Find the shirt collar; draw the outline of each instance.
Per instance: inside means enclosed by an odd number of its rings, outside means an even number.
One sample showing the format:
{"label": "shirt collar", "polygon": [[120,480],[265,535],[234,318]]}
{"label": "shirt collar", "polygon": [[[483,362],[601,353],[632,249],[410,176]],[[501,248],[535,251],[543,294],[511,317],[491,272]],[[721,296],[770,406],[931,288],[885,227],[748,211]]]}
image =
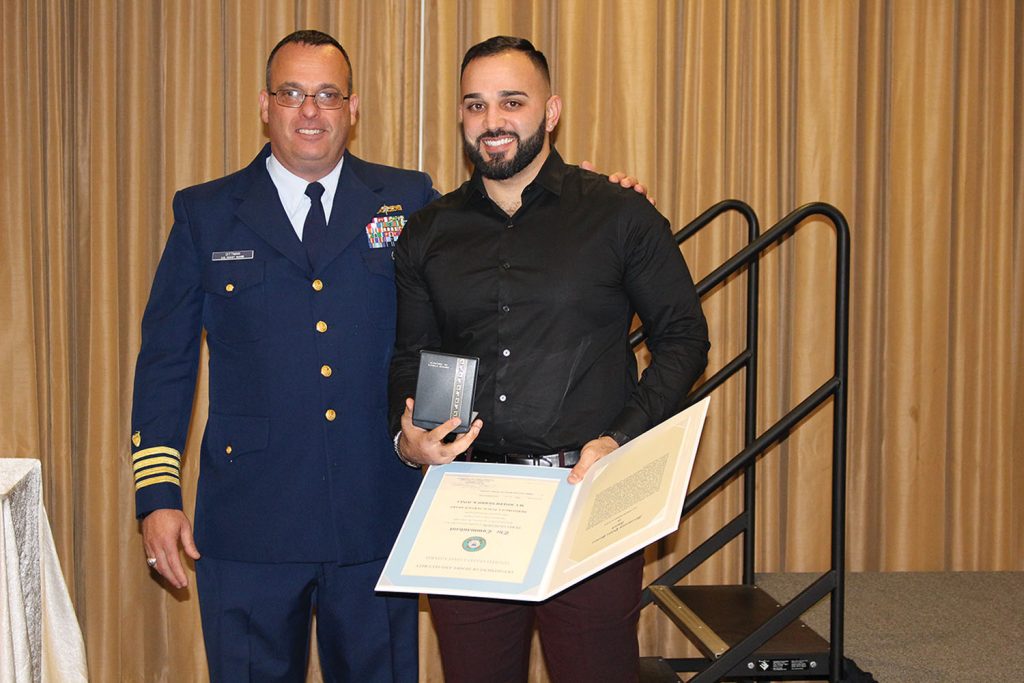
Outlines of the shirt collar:
{"label": "shirt collar", "polygon": [[[556,196],[561,195],[564,178],[569,168],[552,144],[548,156],[534,180],[524,189],[524,195],[536,186],[542,187]],[[479,170],[475,169],[469,181],[470,198],[488,198],[483,181],[483,177]]]}
{"label": "shirt collar", "polygon": [[[289,216],[293,214],[304,201],[309,202],[305,192],[310,182],[288,171],[272,153],[268,155],[266,162],[267,170],[278,192],[284,209]],[[333,200],[336,192],[345,155],[341,159],[329,173],[316,181],[321,183],[325,189],[322,201],[326,208],[333,206]]]}

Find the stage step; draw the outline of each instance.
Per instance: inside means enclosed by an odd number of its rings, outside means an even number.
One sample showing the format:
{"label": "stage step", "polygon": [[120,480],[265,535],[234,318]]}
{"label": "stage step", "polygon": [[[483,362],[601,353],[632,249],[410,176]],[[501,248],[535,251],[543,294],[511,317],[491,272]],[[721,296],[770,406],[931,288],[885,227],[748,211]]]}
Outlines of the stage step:
{"label": "stage step", "polygon": [[641,657],[639,667],[639,683],[680,683],[680,679],[676,673],[672,668],[663,658],[652,656],[650,657]]}
{"label": "stage step", "polygon": [[[745,585],[707,586],[671,586],[651,585],[650,590],[654,601],[708,659],[715,660],[766,622],[781,607],[777,601],[758,587]],[[727,678],[801,679],[828,677],[829,643],[798,619],[788,625],[749,657],[743,660],[728,673]]]}

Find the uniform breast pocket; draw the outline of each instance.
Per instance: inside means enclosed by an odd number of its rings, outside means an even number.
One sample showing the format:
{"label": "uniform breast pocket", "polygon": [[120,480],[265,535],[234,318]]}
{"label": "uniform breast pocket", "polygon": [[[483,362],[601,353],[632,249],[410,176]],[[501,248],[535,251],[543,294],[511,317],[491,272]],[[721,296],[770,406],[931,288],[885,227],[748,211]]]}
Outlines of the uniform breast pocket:
{"label": "uniform breast pocket", "polygon": [[362,253],[362,260],[368,274],[368,287],[362,298],[367,308],[367,316],[377,328],[388,330],[394,330],[396,325],[396,308],[395,267],[391,249],[375,249]]}
{"label": "uniform breast pocket", "polygon": [[242,342],[259,340],[267,331],[267,310],[264,277],[264,265],[262,261],[213,262],[203,273],[202,282],[206,293],[204,311],[204,325],[210,335],[227,342]]}

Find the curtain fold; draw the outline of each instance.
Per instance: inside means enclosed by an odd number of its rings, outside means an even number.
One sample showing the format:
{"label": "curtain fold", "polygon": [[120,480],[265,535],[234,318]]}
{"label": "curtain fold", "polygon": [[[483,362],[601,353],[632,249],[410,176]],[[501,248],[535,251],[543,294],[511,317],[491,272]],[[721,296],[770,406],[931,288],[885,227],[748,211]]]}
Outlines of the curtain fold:
{"label": "curtain fold", "polygon": [[[853,229],[847,543],[849,570],[1024,570],[1024,350],[1024,4],[1019,0],[852,0],[824,3],[801,0],[648,0],[628,4],[606,0],[255,0],[132,2],[128,0],[4,0],[0,5],[0,52],[6,88],[2,180],[0,375],[8,398],[0,415],[0,456],[41,458],[45,501],[63,568],[84,632],[93,680],[206,681],[195,591],[165,592],[146,571],[133,506],[128,445],[132,380],[142,310],[170,224],[173,191],[229,173],[248,163],[266,139],[256,106],[267,54],[280,37],[297,28],[322,28],[338,37],[350,54],[362,109],[351,150],[367,160],[428,171],[441,191],[452,190],[469,175],[456,118],[460,58],[469,46],[494,34],[524,35],[546,53],[565,106],[555,143],[569,162],[591,159],[604,171],[627,170],[650,186],[661,211],[679,228],[716,201],[732,196],[751,203],[766,229],[805,201],[826,201],[843,211]],[[762,258],[758,430],[769,426],[832,373],[835,238],[828,223],[811,219]],[[831,406],[824,406],[758,463],[756,559],[758,571],[822,571],[829,559]],[[736,481],[687,518],[679,531],[648,549],[646,579],[657,577],[741,509],[742,485]],[[695,486],[743,447],[742,375],[716,392],[693,479]],[[743,349],[746,278],[738,275],[705,299],[713,343],[709,375]],[[724,217],[681,247],[696,278],[701,278],[746,243],[745,224],[735,215]],[[694,653],[664,617],[646,609],[641,622],[641,652],[678,657]],[[192,508],[207,397],[202,376],[183,468],[186,508]],[[718,583],[739,581],[740,550],[735,542],[695,572],[690,582]],[[434,636],[424,606],[421,643],[422,680],[442,681]],[[537,656],[530,680],[547,680]]]}
{"label": "curtain fold", "polygon": [[[44,474],[43,487],[60,557],[74,557],[77,544],[73,524],[76,514],[74,497],[70,495],[81,472],[73,457],[73,354],[67,296],[71,284],[73,185],[75,130],[73,123],[74,81],[62,38],[68,34],[68,4],[60,0],[47,0],[34,3],[0,3],[0,67],[8,94],[3,119],[5,132],[0,183],[0,203],[4,208],[0,226],[0,321],[5,329],[0,336],[0,373],[5,400],[0,415],[0,457],[40,458]],[[67,580],[72,596],[77,592],[73,574]]]}

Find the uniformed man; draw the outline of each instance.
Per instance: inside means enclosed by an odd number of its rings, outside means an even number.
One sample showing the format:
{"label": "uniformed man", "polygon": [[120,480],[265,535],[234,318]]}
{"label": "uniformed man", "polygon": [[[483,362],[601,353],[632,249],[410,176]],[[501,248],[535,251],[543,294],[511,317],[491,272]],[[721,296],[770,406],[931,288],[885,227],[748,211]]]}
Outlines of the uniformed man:
{"label": "uniformed man", "polygon": [[[305,680],[311,611],[316,610],[320,661],[326,680],[411,681],[417,680],[417,600],[374,594],[373,587],[420,477],[394,458],[386,418],[386,379],[395,326],[392,248],[407,216],[437,196],[427,175],[368,163],[345,151],[359,104],[347,55],[336,39],[316,31],[301,31],[285,37],[270,54],[259,108],[271,141],[247,167],[229,176],[178,192],[173,201],[174,224],[157,271],[143,321],[143,338],[135,375],[132,445],[137,507],[149,564],[176,588],[188,584],[177,545],[194,559],[210,675],[214,681]],[[195,518],[195,541],[180,498],[179,465],[189,425],[203,328],[209,349],[209,414],[202,446]]]}

